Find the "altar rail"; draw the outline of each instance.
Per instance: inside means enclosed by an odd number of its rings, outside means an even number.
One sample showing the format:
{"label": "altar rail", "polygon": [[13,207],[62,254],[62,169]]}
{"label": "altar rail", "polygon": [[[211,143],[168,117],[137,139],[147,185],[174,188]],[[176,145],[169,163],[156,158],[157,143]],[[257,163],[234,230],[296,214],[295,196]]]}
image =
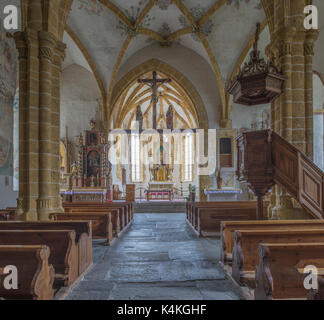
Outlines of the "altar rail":
{"label": "altar rail", "polygon": [[277,184],[284,188],[291,196],[295,198],[308,213],[314,218],[319,219],[323,219],[324,203],[324,197],[323,193],[324,185],[324,173],[307,156],[274,132],[270,130],[261,130],[263,131],[246,132],[237,137],[237,146],[238,150],[237,165],[237,175],[241,182],[248,182],[251,188],[257,196],[259,201],[258,213],[262,208],[261,200],[271,187]]}

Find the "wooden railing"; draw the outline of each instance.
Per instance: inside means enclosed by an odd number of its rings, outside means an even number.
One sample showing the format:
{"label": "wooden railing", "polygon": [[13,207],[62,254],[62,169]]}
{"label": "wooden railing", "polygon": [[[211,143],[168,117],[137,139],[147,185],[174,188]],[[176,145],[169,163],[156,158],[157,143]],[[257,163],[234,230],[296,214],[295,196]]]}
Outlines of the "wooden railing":
{"label": "wooden railing", "polygon": [[288,193],[298,201],[305,210],[315,218],[320,219],[324,219],[324,197],[323,193],[324,187],[324,172],[315,165],[307,156],[270,129],[261,131],[247,132],[237,137],[237,146],[238,150],[237,163],[237,173],[238,177],[241,182],[247,182],[258,198],[258,212],[262,213],[262,200],[265,195],[273,185],[277,184],[284,188]]}

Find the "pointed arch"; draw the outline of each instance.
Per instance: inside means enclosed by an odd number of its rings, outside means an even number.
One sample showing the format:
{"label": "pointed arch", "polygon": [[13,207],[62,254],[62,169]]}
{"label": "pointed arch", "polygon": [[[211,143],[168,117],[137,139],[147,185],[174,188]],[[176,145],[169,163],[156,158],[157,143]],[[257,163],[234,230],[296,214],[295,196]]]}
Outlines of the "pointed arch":
{"label": "pointed arch", "polygon": [[109,117],[109,121],[108,127],[111,127],[112,115],[115,111],[118,106],[117,105],[118,100],[128,87],[138,79],[144,74],[154,70],[160,72],[173,79],[179,84],[181,84],[182,89],[184,90],[191,100],[193,104],[197,117],[198,123],[200,129],[208,129],[208,119],[206,111],[204,104],[200,95],[190,80],[185,77],[182,73],[168,64],[160,60],[156,59],[151,59],[136,67],[125,75],[116,85],[114,89],[112,94],[111,113]]}

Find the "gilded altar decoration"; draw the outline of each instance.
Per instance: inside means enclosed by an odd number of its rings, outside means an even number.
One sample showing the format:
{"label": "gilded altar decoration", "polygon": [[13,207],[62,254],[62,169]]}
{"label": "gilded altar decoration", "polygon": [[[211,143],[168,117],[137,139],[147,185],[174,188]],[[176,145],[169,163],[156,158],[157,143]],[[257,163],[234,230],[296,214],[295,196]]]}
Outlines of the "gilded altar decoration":
{"label": "gilded altar decoration", "polygon": [[105,134],[96,129],[96,122],[91,119],[90,126],[90,130],[85,130],[84,135],[80,134],[77,139],[78,145],[78,160],[72,164],[71,171],[71,181],[72,183],[71,190],[66,194],[70,196],[70,201],[93,201],[100,198],[100,201],[107,201],[111,199],[110,194],[110,180],[111,166],[107,158],[108,152],[108,145],[106,142]]}

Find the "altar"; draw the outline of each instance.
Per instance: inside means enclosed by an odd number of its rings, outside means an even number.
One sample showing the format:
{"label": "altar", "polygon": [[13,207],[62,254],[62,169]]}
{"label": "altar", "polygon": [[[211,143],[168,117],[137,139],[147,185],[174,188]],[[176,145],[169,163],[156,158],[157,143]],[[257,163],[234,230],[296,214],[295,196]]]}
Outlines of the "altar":
{"label": "altar", "polygon": [[158,200],[165,200],[172,201],[174,196],[173,189],[174,187],[172,183],[164,182],[166,183],[160,182],[158,183],[151,183],[149,184],[149,188],[145,191],[146,195],[146,199],[147,201]]}
{"label": "altar", "polygon": [[205,188],[204,193],[207,197],[207,201],[236,201],[238,200],[238,196],[242,194],[242,190],[241,189],[227,188],[219,189],[215,189],[209,188],[211,189],[206,189]]}
{"label": "altar", "polygon": [[85,189],[79,188],[81,189],[75,189],[71,190],[61,191],[61,195],[63,196],[63,201],[66,202],[78,203],[85,202],[103,203],[106,202],[111,201],[111,197],[110,190],[103,188],[89,188]]}
{"label": "altar", "polygon": [[60,185],[61,194],[63,197],[63,201],[75,203],[82,202],[102,202],[112,201],[111,178],[111,166],[108,160],[108,144],[106,141],[105,133],[96,129],[96,124],[94,120],[91,120],[90,125],[90,130],[85,130],[84,135],[81,133],[78,138],[78,159],[72,164],[71,172],[66,179],[61,180],[65,183]]}

